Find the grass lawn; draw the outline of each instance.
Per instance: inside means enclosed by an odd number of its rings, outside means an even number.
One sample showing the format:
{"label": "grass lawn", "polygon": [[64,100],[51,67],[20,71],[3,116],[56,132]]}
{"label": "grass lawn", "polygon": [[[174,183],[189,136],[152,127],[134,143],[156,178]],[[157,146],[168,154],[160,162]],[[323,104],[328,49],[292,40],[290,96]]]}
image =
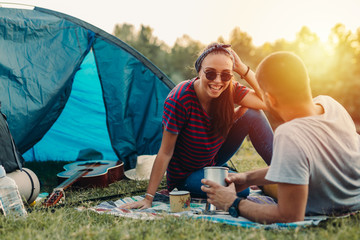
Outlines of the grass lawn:
{"label": "grass lawn", "polygon": [[[27,219],[13,219],[0,216],[0,240],[27,239],[98,239],[360,239],[360,214],[348,218],[329,220],[316,227],[301,228],[290,230],[273,230],[249,229],[204,221],[185,218],[167,217],[160,220],[148,221],[117,217],[105,214],[101,215],[90,211],[79,212],[73,208],[77,206],[93,206],[102,201],[88,201],[78,204],[82,200],[119,194],[130,196],[129,192],[138,191],[146,192],[147,181],[139,181],[121,180],[104,189],[72,190],[66,190],[66,203],[57,207],[48,209],[37,206],[30,208]],[[27,162],[26,167],[32,169],[38,176],[42,184],[41,192],[50,192],[57,185],[56,173],[60,172],[65,162]],[[239,171],[244,171],[263,167],[264,164],[249,142],[245,142],[241,150],[233,157],[233,161]],[[160,187],[165,188],[164,180]]]}

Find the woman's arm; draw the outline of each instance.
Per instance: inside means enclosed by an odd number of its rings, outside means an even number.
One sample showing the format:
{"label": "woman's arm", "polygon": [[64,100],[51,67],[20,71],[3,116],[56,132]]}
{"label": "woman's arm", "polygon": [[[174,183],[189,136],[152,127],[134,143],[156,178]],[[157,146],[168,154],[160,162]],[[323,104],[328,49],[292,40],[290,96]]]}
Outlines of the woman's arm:
{"label": "woman's arm", "polygon": [[234,71],[243,77],[245,75],[246,75],[244,78],[245,80],[251,87],[255,92],[261,101],[262,99],[262,95],[261,90],[255,76],[255,74],[250,68],[248,72],[248,66],[244,64],[234,50],[231,50],[232,53],[234,57],[235,63],[234,67]]}
{"label": "woman's arm", "polygon": [[254,109],[263,110],[267,110],[267,107],[263,100],[260,99],[254,91],[255,90],[250,90],[244,97],[241,101],[240,104],[241,106]]}
{"label": "woman's arm", "polygon": [[155,160],[153,168],[150,177],[149,185],[146,193],[150,193],[151,195],[155,195],[158,187],[159,186],[162,179],[173,154],[176,142],[178,135],[164,130],[163,135],[161,146],[158,153],[157,157]]}
{"label": "woman's arm", "polygon": [[[153,166],[152,171],[150,177],[149,184],[147,189],[147,193],[153,196],[155,196],[157,188],[158,188],[173,154],[176,142],[178,135],[169,132],[164,129],[161,145]],[[119,206],[122,208],[139,208],[143,209],[151,207],[153,199],[150,195],[146,195],[144,200],[143,200],[137,202],[129,203]]]}
{"label": "woman's arm", "polygon": [[248,72],[248,66],[244,64],[234,50],[231,50],[232,53],[234,57],[235,61],[234,71],[240,75],[241,76],[247,75],[244,78],[249,85],[250,85],[253,90],[252,90],[244,97],[240,103],[242,106],[255,109],[259,109],[266,110],[266,106],[263,100],[262,96],[262,92],[256,79],[255,74],[250,68]]}

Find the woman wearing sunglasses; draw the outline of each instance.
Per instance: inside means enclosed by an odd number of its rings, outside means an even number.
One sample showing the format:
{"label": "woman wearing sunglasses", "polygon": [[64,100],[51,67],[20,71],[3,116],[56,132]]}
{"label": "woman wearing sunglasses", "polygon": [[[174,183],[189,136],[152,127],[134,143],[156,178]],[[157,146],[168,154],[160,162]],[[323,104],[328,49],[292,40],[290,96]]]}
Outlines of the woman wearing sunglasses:
{"label": "woman wearing sunglasses", "polygon": [[[228,45],[218,44],[210,44],[196,61],[195,66],[198,76],[194,79],[181,82],[170,92],[164,104],[163,123],[163,135],[162,142],[153,167],[145,199],[141,201],[123,205],[124,208],[150,208],[155,194],[166,170],[167,186],[169,191],[174,189],[190,191],[193,197],[206,197],[206,193],[201,190],[201,181],[204,177],[204,167],[211,166],[224,166],[227,162],[240,147],[245,137],[249,135],[253,145],[259,154],[269,166],[272,154],[273,132],[265,116],[261,110],[265,108],[254,73],[243,63],[235,52]],[[234,80],[234,72],[238,73],[254,90],[247,88]],[[248,194],[248,189],[238,194],[243,196]],[[236,105],[241,107],[235,108]]]}

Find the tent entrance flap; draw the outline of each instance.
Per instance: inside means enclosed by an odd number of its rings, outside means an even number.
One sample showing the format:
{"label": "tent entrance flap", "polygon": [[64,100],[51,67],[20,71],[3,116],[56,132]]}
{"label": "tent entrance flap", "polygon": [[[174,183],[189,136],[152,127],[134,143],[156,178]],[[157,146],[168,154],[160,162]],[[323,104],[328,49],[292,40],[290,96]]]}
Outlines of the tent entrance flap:
{"label": "tent entrance flap", "polygon": [[55,123],[39,142],[24,154],[25,160],[66,160],[70,161],[78,158],[81,150],[88,149],[94,149],[94,152],[101,152],[102,158],[100,159],[116,160],[118,159],[112,148],[107,130],[105,110],[100,83],[94,59],[93,51],[90,51],[86,57],[75,75],[70,96],[61,114]]}

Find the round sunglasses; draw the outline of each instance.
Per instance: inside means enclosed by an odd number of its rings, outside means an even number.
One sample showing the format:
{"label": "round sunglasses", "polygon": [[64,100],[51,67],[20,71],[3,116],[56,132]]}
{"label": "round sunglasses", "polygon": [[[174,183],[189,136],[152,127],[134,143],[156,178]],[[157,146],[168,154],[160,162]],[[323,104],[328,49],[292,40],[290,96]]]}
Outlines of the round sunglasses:
{"label": "round sunglasses", "polygon": [[208,71],[202,71],[204,72],[207,79],[211,81],[215,80],[217,77],[217,75],[220,75],[221,81],[225,82],[230,81],[233,76],[232,74],[224,72],[220,73],[218,73],[215,71],[210,70]]}

